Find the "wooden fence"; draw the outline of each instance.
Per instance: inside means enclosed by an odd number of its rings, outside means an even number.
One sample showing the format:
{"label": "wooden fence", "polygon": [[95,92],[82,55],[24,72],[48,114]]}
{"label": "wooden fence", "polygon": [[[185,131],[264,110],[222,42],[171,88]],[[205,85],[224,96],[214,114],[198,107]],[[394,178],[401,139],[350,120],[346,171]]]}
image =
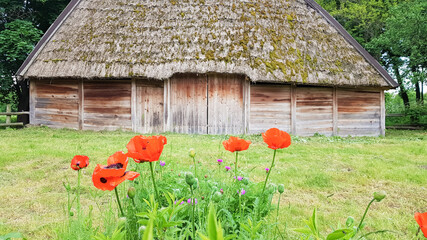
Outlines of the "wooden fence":
{"label": "wooden fence", "polygon": [[5,127],[18,126],[22,126],[25,125],[21,122],[16,122],[12,123],[11,120],[11,116],[14,115],[27,115],[30,113],[28,112],[11,112],[11,105],[9,104],[7,104],[6,108],[6,112],[0,112],[0,115],[6,115],[6,122],[4,123],[0,123],[0,127]]}

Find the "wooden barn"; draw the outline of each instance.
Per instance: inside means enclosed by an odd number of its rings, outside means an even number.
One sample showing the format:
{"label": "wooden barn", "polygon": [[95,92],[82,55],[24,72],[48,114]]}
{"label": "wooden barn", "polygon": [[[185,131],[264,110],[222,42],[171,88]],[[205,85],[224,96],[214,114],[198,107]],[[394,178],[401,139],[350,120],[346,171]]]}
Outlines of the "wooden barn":
{"label": "wooden barn", "polygon": [[230,134],[259,133],[271,127],[276,127],[296,135],[306,136],[317,133],[327,135],[384,135],[385,121],[384,90],[398,86],[387,73],[328,13],[312,0],[72,0],[63,12],[46,33],[17,73],[18,80],[30,82],[30,123],[53,127],[89,130],[109,130],[122,129],[145,133],[170,132],[208,134]]}

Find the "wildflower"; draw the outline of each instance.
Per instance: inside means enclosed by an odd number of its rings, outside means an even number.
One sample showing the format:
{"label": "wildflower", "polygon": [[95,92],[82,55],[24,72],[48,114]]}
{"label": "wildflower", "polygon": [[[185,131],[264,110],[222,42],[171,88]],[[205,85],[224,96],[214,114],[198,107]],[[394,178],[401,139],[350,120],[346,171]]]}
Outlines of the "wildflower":
{"label": "wildflower", "polygon": [[266,172],[267,173],[268,173],[270,169],[269,168],[265,168]]}
{"label": "wildflower", "polygon": [[242,151],[247,150],[249,146],[251,143],[251,141],[248,141],[243,139],[237,138],[239,137],[230,136],[229,140],[223,141],[223,145],[226,150],[232,152],[238,151]]}
{"label": "wildflower", "polygon": [[[237,175],[237,180],[240,181],[244,178],[243,177],[239,176],[238,176]],[[236,180],[236,177],[234,177],[235,178]]]}
{"label": "wildflower", "polygon": [[79,170],[88,166],[89,162],[89,158],[87,156],[81,155],[77,155],[75,156],[74,156],[71,162],[71,168],[74,170]]}
{"label": "wildflower", "polygon": [[[243,189],[241,189],[240,194],[243,195],[244,195],[246,191]],[[237,190],[237,193],[239,193],[239,190]]]}
{"label": "wildflower", "polygon": [[128,163],[128,159],[127,155],[120,151],[119,151],[109,157],[107,161],[107,165],[102,165],[98,164],[95,168],[92,176],[92,180],[95,187],[104,191],[107,190],[112,191],[121,183],[125,180],[133,180],[139,176],[139,173],[130,171],[125,171]]}
{"label": "wildflower", "polygon": [[160,166],[163,166],[161,167],[165,166],[165,162],[164,161],[161,161],[159,162]]}
{"label": "wildflower", "polygon": [[[192,204],[193,202],[191,198],[187,200],[188,205],[189,204]],[[197,198],[194,198],[194,203],[197,204],[198,204]]]}
{"label": "wildflower", "polygon": [[187,184],[191,186],[196,183],[196,179],[195,179],[193,174],[189,172],[190,173],[186,173],[185,178]]}
{"label": "wildflower", "polygon": [[209,176],[205,175],[204,174],[204,178],[207,178]]}
{"label": "wildflower", "polygon": [[220,193],[223,194],[224,193],[223,189],[220,189]]}
{"label": "wildflower", "polygon": [[268,147],[274,150],[276,149],[280,149],[289,147],[291,144],[291,138],[289,134],[276,128],[272,128],[263,133],[262,134],[262,135],[264,142],[268,144]]}
{"label": "wildflower", "polygon": [[225,167],[226,171],[229,171],[231,168],[232,167],[226,166]]}
{"label": "wildflower", "polygon": [[151,162],[158,161],[163,150],[164,145],[168,143],[166,137],[160,135],[148,137],[140,135],[132,138],[127,145],[128,153],[127,155],[132,158],[138,163],[143,162]]}
{"label": "wildflower", "polygon": [[416,212],[414,216],[416,221],[420,227],[420,228],[423,233],[425,238],[426,237],[427,239],[427,212],[423,213],[420,213]]}
{"label": "wildflower", "polygon": [[220,166],[223,161],[222,159],[218,159],[217,161]]}

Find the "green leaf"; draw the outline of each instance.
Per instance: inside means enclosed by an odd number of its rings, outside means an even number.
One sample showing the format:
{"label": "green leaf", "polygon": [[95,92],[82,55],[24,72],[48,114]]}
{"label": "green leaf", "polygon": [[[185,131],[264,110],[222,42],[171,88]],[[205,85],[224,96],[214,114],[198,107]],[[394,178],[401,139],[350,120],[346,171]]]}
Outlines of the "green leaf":
{"label": "green leaf", "polygon": [[348,228],[346,229],[339,229],[331,233],[327,236],[326,240],[334,240],[342,238],[350,234],[354,234],[353,229]]}
{"label": "green leaf", "polygon": [[216,239],[218,238],[217,234],[217,230],[218,226],[217,225],[217,221],[216,212],[213,204],[211,203],[209,207],[209,211],[208,215],[207,224],[208,235],[210,239]]}
{"label": "green leaf", "polygon": [[153,228],[154,223],[153,218],[151,218],[143,235],[142,240],[152,240],[154,239]]}
{"label": "green leaf", "polygon": [[312,233],[313,232],[309,229],[305,228],[296,228],[294,229],[290,229],[293,231],[305,234],[311,235]]}
{"label": "green leaf", "polygon": [[0,240],[8,240],[12,238],[23,238],[22,234],[17,232],[12,232],[14,233],[9,233],[5,235],[0,236]]}

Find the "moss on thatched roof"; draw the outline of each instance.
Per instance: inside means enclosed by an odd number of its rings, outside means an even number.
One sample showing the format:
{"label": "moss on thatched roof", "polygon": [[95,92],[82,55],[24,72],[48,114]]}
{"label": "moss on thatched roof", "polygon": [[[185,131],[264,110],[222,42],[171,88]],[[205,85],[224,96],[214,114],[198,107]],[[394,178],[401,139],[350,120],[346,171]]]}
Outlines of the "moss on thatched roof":
{"label": "moss on thatched roof", "polygon": [[305,83],[310,84],[335,85],[391,86],[373,65],[351,44],[315,9],[304,0],[265,0],[247,1],[225,0],[105,0],[78,0],[74,5],[69,14],[52,34],[45,38],[46,42],[32,58],[19,74],[25,78],[61,77],[100,78],[111,77],[116,78],[141,77],[165,79],[176,73],[190,72],[197,73],[217,72],[246,74],[252,81]]}

